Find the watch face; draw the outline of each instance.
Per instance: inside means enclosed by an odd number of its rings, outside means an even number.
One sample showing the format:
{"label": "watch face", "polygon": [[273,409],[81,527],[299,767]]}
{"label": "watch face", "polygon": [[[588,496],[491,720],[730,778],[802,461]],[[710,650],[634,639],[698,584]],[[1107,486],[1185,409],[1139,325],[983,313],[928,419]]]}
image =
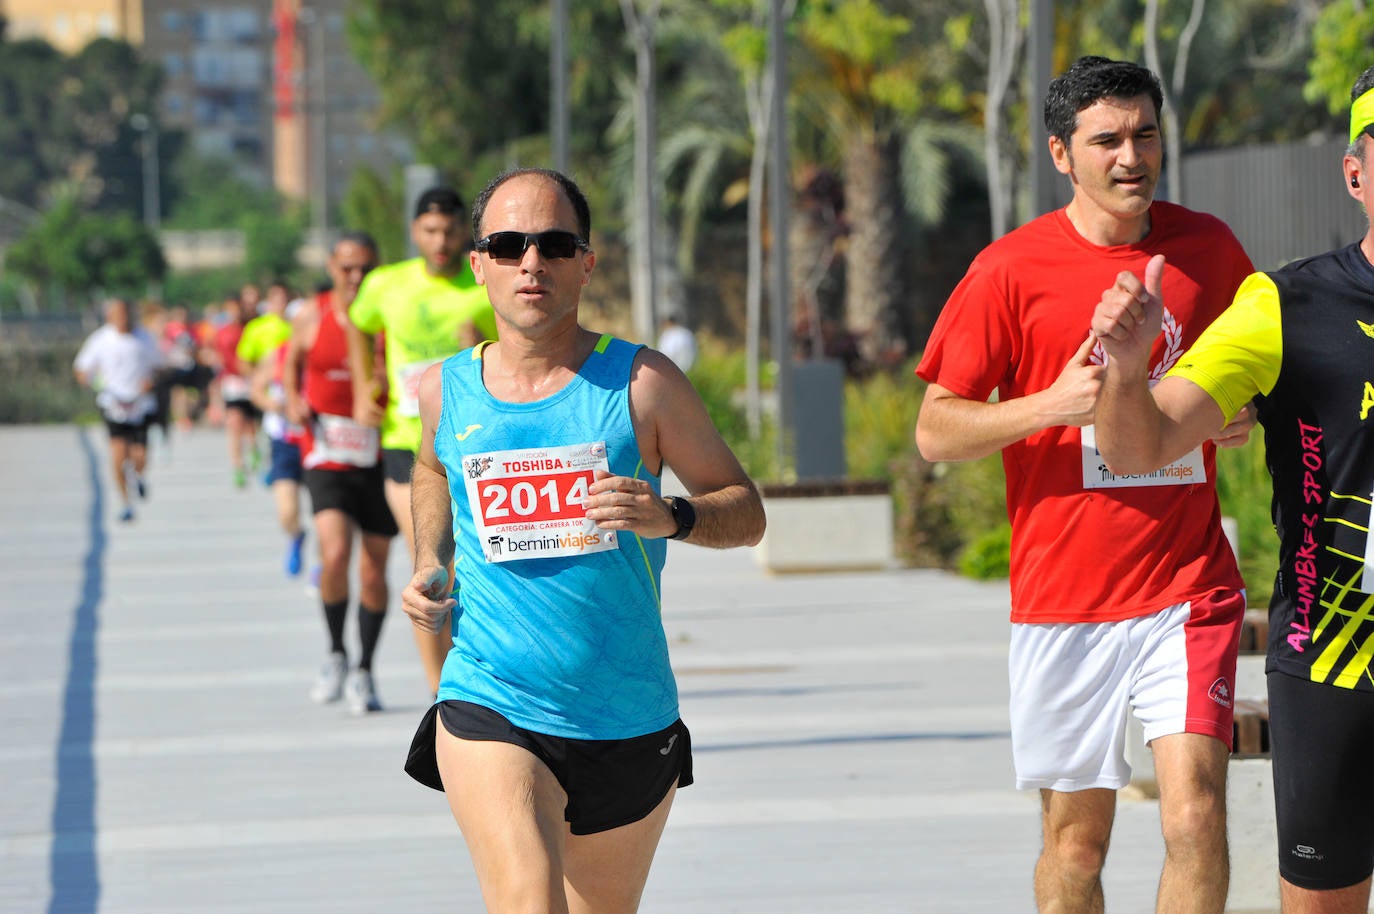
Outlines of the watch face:
{"label": "watch face", "polygon": [[670,509],[672,517],[679,527],[669,538],[675,539],[681,539],[686,537],[692,529],[695,521],[695,511],[691,503],[685,498],[674,496],[670,498]]}

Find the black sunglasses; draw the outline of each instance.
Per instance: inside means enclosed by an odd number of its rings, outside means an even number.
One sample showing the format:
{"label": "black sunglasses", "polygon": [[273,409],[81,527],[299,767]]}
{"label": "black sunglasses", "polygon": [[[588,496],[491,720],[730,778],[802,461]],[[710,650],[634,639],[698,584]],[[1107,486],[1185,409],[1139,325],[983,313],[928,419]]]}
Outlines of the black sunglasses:
{"label": "black sunglasses", "polygon": [[531,244],[535,245],[541,256],[550,259],[565,259],[573,257],[578,250],[591,251],[588,243],[571,232],[560,230],[549,230],[536,233],[527,233],[512,231],[495,232],[477,241],[474,246],[478,252],[485,253],[495,259],[520,259]]}

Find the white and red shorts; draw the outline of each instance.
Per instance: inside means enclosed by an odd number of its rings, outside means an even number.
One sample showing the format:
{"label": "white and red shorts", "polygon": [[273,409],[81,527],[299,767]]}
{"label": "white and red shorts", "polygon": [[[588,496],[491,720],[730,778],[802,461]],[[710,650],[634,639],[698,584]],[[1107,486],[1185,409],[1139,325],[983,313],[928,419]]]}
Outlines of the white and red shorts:
{"label": "white and red shorts", "polygon": [[1158,737],[1185,732],[1209,735],[1231,745],[1236,660],[1245,604],[1244,591],[1221,590],[1146,616],[1104,623],[1013,624],[1009,653],[1010,703],[1013,755],[1018,789],[1042,788],[1067,792],[1095,788],[1120,789],[1130,781],[1130,769],[1124,754],[1128,710],[1141,722],[1147,743]]}

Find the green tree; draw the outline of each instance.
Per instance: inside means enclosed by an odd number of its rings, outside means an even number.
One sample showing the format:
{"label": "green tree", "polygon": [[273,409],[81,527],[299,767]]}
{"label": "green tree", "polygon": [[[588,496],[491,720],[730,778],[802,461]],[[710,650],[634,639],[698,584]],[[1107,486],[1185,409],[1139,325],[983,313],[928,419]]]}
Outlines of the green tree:
{"label": "green tree", "polygon": [[0,197],[11,199],[33,208],[38,207],[46,185],[62,172],[60,150],[67,144],[63,138],[52,134],[52,87],[60,83],[64,62],[60,54],[45,42],[37,40],[0,43]]}
{"label": "green tree", "polygon": [[1350,89],[1357,77],[1374,62],[1370,54],[1370,37],[1374,32],[1374,5],[1360,0],[1336,0],[1320,12],[1312,32],[1312,53],[1308,66],[1308,77],[1303,94],[1312,103],[1322,105],[1333,115],[1347,115],[1351,104]]}
{"label": "green tree", "polygon": [[[527,160],[547,160],[549,119],[549,4],[543,0],[502,0],[499,17],[491,14],[492,4],[466,0],[360,0],[349,5],[348,35],[355,55],[378,84],[381,97],[380,121],[410,136],[420,159],[436,166],[470,196],[499,168],[509,163],[509,153],[518,147]],[[593,169],[599,160],[602,136],[614,113],[617,101],[616,73],[625,72],[629,59],[623,45],[624,23],[616,0],[589,0],[569,5],[569,90],[575,117],[572,124],[573,157]]]}
{"label": "green tree", "polygon": [[296,254],[304,239],[307,214],[303,207],[294,207],[283,213],[254,212],[246,214],[241,223],[245,236],[245,272],[250,277],[265,281],[280,279],[298,283],[301,268]]}
{"label": "green tree", "polygon": [[159,282],[166,275],[166,264],[156,238],[137,220],[127,213],[109,215],[84,211],[73,197],[66,197],[46,213],[41,221],[15,242],[6,253],[6,269],[36,285],[43,299],[51,306],[61,306],[68,297],[88,301],[104,293],[143,295],[151,283]]}
{"label": "green tree", "polygon": [[341,207],[345,228],[368,232],[377,241],[381,263],[391,263],[404,259],[407,251],[407,237],[402,180],[398,171],[389,182],[372,169],[363,167],[355,171],[350,180]]}
{"label": "green tree", "polygon": [[910,241],[906,194],[921,190],[902,178],[903,147],[918,120],[948,120],[965,113],[971,99],[963,88],[979,78],[971,63],[944,41],[931,41],[955,11],[947,5],[926,4],[909,7],[911,16],[893,13],[877,0],[816,1],[799,8],[798,21],[802,55],[793,89],[804,111],[814,120],[823,143],[837,150],[844,187],[844,204],[849,235],[845,244],[845,312],[848,329],[857,335],[867,357],[886,360],[906,349],[912,334],[905,269]]}
{"label": "green tree", "polygon": [[[143,194],[142,135],[131,126],[132,116],[139,113],[156,124],[156,101],[163,79],[161,67],[145,62],[136,48],[124,41],[102,38],[94,40],[68,61],[67,73],[59,97],[58,109],[70,123],[76,148],[67,165],[67,176],[83,183],[84,197],[100,210],[140,212]],[[171,147],[171,136],[166,143],[159,141],[159,155]]]}
{"label": "green tree", "polygon": [[[1183,151],[1258,143],[1293,141],[1330,128],[1330,118],[1302,94],[1313,49],[1314,23],[1327,0],[1231,0],[1208,3],[1188,45],[1185,41],[1194,3],[1170,0],[1160,8],[1159,39],[1168,52],[1160,55],[1161,77],[1172,83],[1179,62],[1178,50],[1186,48],[1186,85],[1170,100],[1180,117]],[[1061,72],[1077,57],[1088,53],[1143,62],[1146,33],[1143,0],[1075,0],[1056,4],[1055,73]]]}
{"label": "green tree", "polygon": [[66,57],[42,40],[0,41],[0,196],[40,209],[55,199],[57,184],[75,186],[83,203],[105,210],[136,209],[142,193],[140,136],[129,124],[133,113],[155,116],[154,100],[161,85],[161,69],[142,60],[129,43],[99,38],[74,56]]}
{"label": "green tree", "polygon": [[[179,158],[173,169],[171,184],[173,195],[167,228],[183,230],[237,230],[243,232],[246,254],[240,276],[261,282],[279,278],[298,283],[304,279],[296,254],[304,238],[307,215],[303,206],[288,200],[272,188],[261,186],[238,175],[232,163],[224,159],[199,155],[188,151]],[[186,284],[178,283],[171,288],[182,289]]]}
{"label": "green tree", "polygon": [[170,172],[167,228],[187,230],[208,230],[242,228],[245,219],[255,215],[275,215],[284,211],[286,203],[276,191],[240,177],[231,160],[187,151],[178,157]]}

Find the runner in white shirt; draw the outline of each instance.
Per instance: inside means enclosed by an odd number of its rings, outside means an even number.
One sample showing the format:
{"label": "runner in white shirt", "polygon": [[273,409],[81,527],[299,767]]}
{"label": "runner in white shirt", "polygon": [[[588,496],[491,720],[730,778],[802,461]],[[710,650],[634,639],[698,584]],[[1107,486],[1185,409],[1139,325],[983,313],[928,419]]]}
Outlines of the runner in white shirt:
{"label": "runner in white shirt", "polygon": [[134,519],[128,475],[132,471],[134,488],[141,498],[146,498],[146,450],[148,423],[156,409],[153,377],[163,361],[159,347],[147,334],[133,327],[129,303],[121,298],[112,298],[105,305],[106,322],[85,341],[74,361],[74,372],[79,383],[97,390],[96,402],[109,432],[111,465],[116,488],[123,506],[118,520],[127,523]]}

